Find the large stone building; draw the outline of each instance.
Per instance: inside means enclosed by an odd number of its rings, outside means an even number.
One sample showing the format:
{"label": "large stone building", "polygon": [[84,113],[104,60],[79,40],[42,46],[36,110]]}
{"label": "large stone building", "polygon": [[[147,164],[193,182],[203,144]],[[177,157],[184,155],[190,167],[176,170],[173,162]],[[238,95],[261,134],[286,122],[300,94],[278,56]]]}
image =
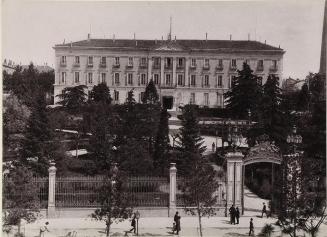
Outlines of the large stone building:
{"label": "large stone building", "polygon": [[[237,74],[237,69],[241,69],[243,62],[247,62],[264,84],[269,74],[273,74],[282,79],[282,61],[285,50],[255,41],[215,40],[177,40],[170,37],[166,40],[106,39],[91,39],[90,34],[86,40],[64,44],[55,45],[55,76],[54,95],[59,95],[64,88],[83,84],[87,86],[89,91],[98,83],[105,82],[109,87],[115,103],[124,103],[127,97],[127,92],[134,88],[135,100],[141,101],[146,85],[152,79],[157,87],[162,103],[169,108],[175,108],[182,104],[194,103],[201,106],[216,107],[224,107],[224,99],[223,94],[230,89],[232,80]],[[58,102],[58,97],[55,97],[55,102]]]}

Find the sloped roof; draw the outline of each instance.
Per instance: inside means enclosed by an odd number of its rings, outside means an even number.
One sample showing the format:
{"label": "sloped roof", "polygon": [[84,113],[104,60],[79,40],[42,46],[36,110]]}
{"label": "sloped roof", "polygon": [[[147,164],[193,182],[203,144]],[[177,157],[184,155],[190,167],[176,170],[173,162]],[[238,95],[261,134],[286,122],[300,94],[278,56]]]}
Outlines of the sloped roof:
{"label": "sloped roof", "polygon": [[173,49],[188,50],[215,50],[219,49],[242,50],[260,50],[277,51],[283,53],[283,49],[279,48],[266,44],[257,41],[235,40],[174,40],[170,41],[164,40],[143,40],[121,39],[91,39],[62,44],[57,44],[54,48],[65,47],[82,47],[93,48],[91,47],[100,48],[128,48],[152,50],[159,49],[165,47],[169,50]]}

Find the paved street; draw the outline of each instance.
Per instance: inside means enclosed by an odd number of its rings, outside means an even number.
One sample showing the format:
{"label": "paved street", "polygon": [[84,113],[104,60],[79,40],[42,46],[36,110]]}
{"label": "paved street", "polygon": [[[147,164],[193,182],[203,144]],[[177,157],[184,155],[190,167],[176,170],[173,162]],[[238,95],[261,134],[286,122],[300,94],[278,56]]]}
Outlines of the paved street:
{"label": "paved street", "polygon": [[[105,226],[104,222],[98,222],[90,219],[76,218],[62,218],[60,219],[44,219],[31,224],[24,225],[23,230],[27,237],[36,237],[38,234],[40,226],[48,220],[50,223],[49,228],[50,232],[45,234],[45,237],[54,237],[65,236],[70,232],[77,231],[77,237],[105,237]],[[218,236],[227,237],[248,236],[248,228],[250,216],[256,216],[260,213],[246,212],[244,216],[240,218],[240,225],[230,225],[227,217],[221,217],[203,218],[204,236]],[[173,218],[154,217],[156,218],[141,218],[139,222],[139,236],[174,236],[171,232],[171,227],[173,222]],[[198,228],[198,219],[195,217],[183,217],[181,220],[181,226],[182,230],[179,236],[199,236]],[[125,221],[117,224],[113,224],[111,236],[124,236],[126,230],[131,229],[130,221]],[[255,234],[258,235],[265,223],[274,223],[276,220],[272,218],[264,218],[254,217]],[[319,237],[327,237],[327,226],[323,225],[320,232]],[[276,230],[273,236],[281,236],[281,232]],[[128,236],[132,236],[134,235],[128,232]],[[8,237],[13,236],[11,233]],[[7,236],[5,233],[3,236]]]}

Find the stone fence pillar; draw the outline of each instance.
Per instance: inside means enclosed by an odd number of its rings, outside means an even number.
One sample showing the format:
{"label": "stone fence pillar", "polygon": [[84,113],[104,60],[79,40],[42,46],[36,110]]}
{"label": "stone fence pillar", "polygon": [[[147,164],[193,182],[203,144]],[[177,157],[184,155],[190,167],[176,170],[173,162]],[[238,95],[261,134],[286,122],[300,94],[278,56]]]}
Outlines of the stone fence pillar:
{"label": "stone fence pillar", "polygon": [[55,212],[55,188],[56,176],[56,172],[57,168],[55,167],[55,163],[50,163],[50,166],[48,170],[49,172],[49,184],[48,201],[48,218],[54,218],[56,213]]}
{"label": "stone fence pillar", "polygon": [[240,152],[230,152],[226,154],[227,166],[227,173],[226,194],[227,206],[228,210],[231,205],[237,206],[240,209],[242,205],[242,198],[243,193],[242,188],[243,181],[242,183],[243,175],[243,154]]}
{"label": "stone fence pillar", "polygon": [[170,184],[169,201],[169,211],[168,215],[171,216],[172,216],[175,214],[176,210],[176,191],[177,187],[176,182],[176,178],[177,172],[176,163],[170,163]]}

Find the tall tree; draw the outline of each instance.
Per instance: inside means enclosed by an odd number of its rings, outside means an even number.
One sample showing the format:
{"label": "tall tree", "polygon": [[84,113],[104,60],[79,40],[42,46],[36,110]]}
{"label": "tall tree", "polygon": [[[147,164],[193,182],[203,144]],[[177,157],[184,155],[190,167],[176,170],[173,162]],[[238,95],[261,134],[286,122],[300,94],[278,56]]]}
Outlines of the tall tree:
{"label": "tall tree", "polygon": [[136,104],[136,101],[134,97],[134,89],[130,89],[132,90],[128,91],[128,93],[127,97],[126,102],[125,104],[129,105],[133,105]]}
{"label": "tall tree", "polygon": [[113,131],[114,124],[116,124],[112,115],[112,109],[104,104],[101,104],[96,107],[95,116],[92,123],[95,125],[90,128],[92,135],[90,139],[90,144],[89,148],[90,152],[94,155],[94,159],[96,170],[94,170],[94,173],[102,173],[110,168],[111,165],[114,161],[113,146],[115,135]]}
{"label": "tall tree", "polygon": [[16,95],[11,94],[3,100],[3,132],[4,140],[3,138],[4,144],[4,156],[5,160],[8,156],[17,157],[21,149],[22,144],[22,140],[27,127],[27,123],[31,112],[29,108],[20,101],[18,99]]}
{"label": "tall tree", "polygon": [[114,168],[107,172],[103,179],[102,184],[99,189],[99,196],[98,201],[101,207],[97,209],[92,214],[92,218],[98,221],[105,221],[106,225],[106,236],[108,237],[110,232],[111,225],[115,222],[117,223],[125,220],[131,216],[132,212],[132,208],[130,203],[130,199],[127,190],[127,178],[122,173],[116,170],[116,172]]}
{"label": "tall tree", "polygon": [[[48,175],[48,163],[51,156],[50,141],[52,138],[52,133],[47,116],[45,98],[43,94],[38,94],[40,95],[36,95],[36,107],[33,108],[31,116],[29,117],[28,124],[23,144],[22,154],[23,162],[28,163],[32,166],[35,171],[42,175]],[[37,162],[28,162],[29,158],[36,158]]]}
{"label": "tall tree", "polygon": [[167,169],[169,161],[169,147],[170,149],[169,131],[168,120],[170,116],[165,108],[162,108],[159,125],[157,132],[157,135],[154,148],[154,153],[153,158],[154,162],[154,166],[158,171],[159,169],[161,174],[164,174]]}
{"label": "tall tree", "polygon": [[37,189],[35,185],[32,181],[33,173],[25,167],[21,166],[16,166],[3,180],[3,207],[6,208],[5,214],[3,220],[3,227],[7,228],[13,226],[18,226],[18,236],[21,236],[21,220],[25,219],[24,220],[28,223],[34,222],[36,220],[39,210],[38,193]]}
{"label": "tall tree", "polygon": [[[218,183],[215,177],[216,175],[214,170],[211,165],[209,165],[207,160],[202,155],[205,149],[203,145],[203,139],[200,135],[199,131],[196,111],[196,107],[193,105],[187,105],[183,107],[182,120],[182,126],[180,129],[179,139],[180,143],[181,160],[178,167],[185,179],[184,185],[182,187],[184,195],[183,196],[185,203],[185,211],[189,212],[193,215],[198,215],[200,234],[202,237],[202,217],[206,216],[209,217],[215,215],[214,206],[216,203],[216,198],[215,193],[218,187]],[[187,208],[190,206],[195,206],[195,209]]]}
{"label": "tall tree", "polygon": [[197,158],[197,155],[201,156],[205,150],[205,146],[203,146],[204,141],[200,134],[198,123],[196,110],[196,106],[192,105],[184,105],[183,110],[181,118],[182,126],[178,135],[178,142],[180,147],[181,157],[180,155],[179,165],[181,172],[186,175],[190,173],[190,167],[193,162],[193,158]]}
{"label": "tall tree", "polygon": [[91,92],[90,93],[89,100],[97,103],[100,102],[102,102],[106,104],[110,104],[112,100],[110,93],[110,91],[106,83],[101,83],[99,84],[94,86]]}
{"label": "tall tree", "polygon": [[263,128],[263,133],[267,134],[274,141],[279,145],[284,142],[284,138],[286,137],[285,131],[285,127],[290,126],[286,122],[285,116],[281,110],[280,106],[282,98],[281,90],[279,86],[279,78],[275,77],[274,75],[270,75],[267,80],[263,87],[263,95],[262,100],[259,107],[259,123]]}
{"label": "tall tree", "polygon": [[238,71],[238,76],[231,83],[232,86],[230,91],[229,91],[224,94],[226,98],[226,104],[227,102],[226,108],[230,110],[233,116],[237,118],[247,118],[248,110],[250,109],[254,118],[257,116],[258,103],[261,99],[262,93],[262,87],[258,83],[258,78],[253,72],[248,64],[244,62],[243,69]]}
{"label": "tall tree", "polygon": [[65,87],[67,88],[63,89],[62,94],[57,95],[60,99],[61,101],[57,102],[62,105],[68,109],[76,112],[77,111],[85,104],[86,100],[86,95],[85,91],[87,87],[84,85],[78,85],[80,86],[70,87]]}
{"label": "tall tree", "polygon": [[152,79],[151,79],[147,86],[145,90],[144,95],[142,102],[148,104],[155,104],[159,103],[159,97],[156,88]]}
{"label": "tall tree", "polygon": [[297,99],[297,109],[300,111],[308,111],[309,109],[310,96],[309,91],[308,85],[305,82],[302,87]]}

